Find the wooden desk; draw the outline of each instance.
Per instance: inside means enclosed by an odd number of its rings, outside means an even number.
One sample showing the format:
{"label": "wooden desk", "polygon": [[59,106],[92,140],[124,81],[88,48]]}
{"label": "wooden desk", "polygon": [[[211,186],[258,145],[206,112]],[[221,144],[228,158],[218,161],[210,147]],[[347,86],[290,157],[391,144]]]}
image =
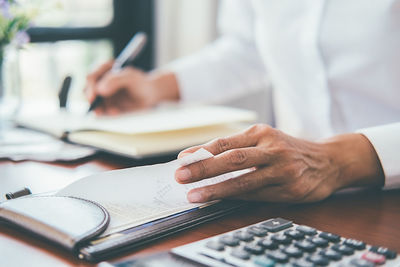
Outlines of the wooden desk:
{"label": "wooden desk", "polygon": [[[297,223],[311,226],[323,230],[339,234],[343,236],[362,240],[368,243],[384,246],[400,252],[400,190],[389,191],[371,190],[352,191],[338,193],[326,200],[318,203],[295,205],[282,205],[262,203],[256,203],[249,209],[197,227],[174,235],[127,254],[122,255],[116,259],[165,250],[227,231],[273,217],[282,217],[292,220]],[[51,164],[32,162],[13,163],[9,161],[0,161],[0,190],[1,194],[27,186],[35,193],[58,189],[81,177],[101,171],[137,165],[139,163],[103,155],[90,160],[69,164],[63,164],[59,163]],[[11,266],[91,266],[74,258],[66,252],[31,237],[27,237],[16,231],[0,225],[0,265]]]}

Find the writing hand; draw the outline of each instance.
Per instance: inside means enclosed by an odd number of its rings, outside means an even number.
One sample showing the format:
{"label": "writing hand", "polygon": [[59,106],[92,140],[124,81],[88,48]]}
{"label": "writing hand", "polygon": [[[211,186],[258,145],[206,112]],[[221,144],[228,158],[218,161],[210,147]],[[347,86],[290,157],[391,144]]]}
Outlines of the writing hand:
{"label": "writing hand", "polygon": [[109,61],[98,68],[87,76],[87,82],[85,90],[87,98],[90,103],[99,95],[104,99],[96,110],[96,114],[115,115],[124,112],[150,108],[162,101],[169,100],[179,100],[179,90],[176,79],[174,74],[166,72],[162,73],[160,72],[146,73],[138,69],[131,67],[126,67],[117,72],[109,72],[114,62]]}

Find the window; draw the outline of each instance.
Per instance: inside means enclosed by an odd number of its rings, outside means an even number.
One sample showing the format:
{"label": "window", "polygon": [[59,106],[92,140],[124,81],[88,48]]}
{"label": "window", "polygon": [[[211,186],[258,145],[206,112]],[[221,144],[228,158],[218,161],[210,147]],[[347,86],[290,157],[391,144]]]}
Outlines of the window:
{"label": "window", "polygon": [[113,6],[112,0],[65,0],[51,1],[51,3],[44,7],[44,11],[40,15],[35,21],[35,26],[42,27],[101,27],[109,25],[113,18]]}
{"label": "window", "polygon": [[27,48],[20,52],[21,85],[23,93],[23,99],[47,98],[56,100],[59,88],[63,79],[67,75],[71,75],[73,79],[70,93],[70,99],[82,98],[82,90],[85,83],[86,74],[95,66],[118,54],[137,31],[144,31],[149,35],[148,44],[134,64],[138,67],[149,71],[153,66],[152,48],[153,18],[153,1],[145,0],[60,0],[61,6],[47,7],[52,11],[44,12],[38,17],[33,28],[29,30],[31,41]]}

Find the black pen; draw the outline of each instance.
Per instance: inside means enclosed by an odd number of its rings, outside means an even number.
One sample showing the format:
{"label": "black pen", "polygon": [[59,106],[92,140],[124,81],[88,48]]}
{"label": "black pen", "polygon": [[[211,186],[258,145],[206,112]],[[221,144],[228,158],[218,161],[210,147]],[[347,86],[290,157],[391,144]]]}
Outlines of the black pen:
{"label": "black pen", "polygon": [[[122,69],[127,63],[132,61],[137,57],[144,47],[147,41],[147,36],[146,34],[142,32],[137,32],[132,38],[127,45],[118,56],[115,61],[110,71],[112,72],[116,72]],[[89,109],[88,108],[88,113],[90,112],[99,106],[103,100],[104,99],[100,96],[96,96],[95,100],[91,103]]]}
{"label": "black pen", "polygon": [[72,79],[71,76],[66,76],[64,79],[58,95],[59,99],[59,107],[62,108],[66,108],[68,97],[68,95]]}

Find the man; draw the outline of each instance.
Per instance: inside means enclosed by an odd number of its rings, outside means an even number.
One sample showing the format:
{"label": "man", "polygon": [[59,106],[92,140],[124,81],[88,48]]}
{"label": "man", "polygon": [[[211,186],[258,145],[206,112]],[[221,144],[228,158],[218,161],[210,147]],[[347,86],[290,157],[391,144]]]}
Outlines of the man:
{"label": "man", "polygon": [[273,102],[276,125],[276,129],[263,125],[256,125],[241,133],[182,151],[180,157],[202,147],[213,153],[215,157],[178,169],[176,173],[176,180],[181,183],[189,183],[231,171],[252,168],[251,172],[234,179],[190,191],[187,198],[194,203],[229,197],[271,201],[301,202],[316,201],[325,198],[338,189],[355,186],[380,186],[391,187],[400,185],[400,119],[400,12],[400,2],[395,0],[314,1],[310,0],[298,1],[283,0],[269,1],[250,1],[232,0],[222,2],[219,22],[221,37],[201,52],[173,63],[166,69],[145,73],[133,68],[127,68],[118,73],[107,73],[113,62],[108,62],[88,76],[86,93],[90,102],[98,95],[105,97],[105,103],[95,112],[111,114],[137,109],[151,107],[162,101],[169,100],[192,101],[219,100],[239,95],[245,91],[261,87],[269,81],[273,87],[273,97],[265,103]]}

